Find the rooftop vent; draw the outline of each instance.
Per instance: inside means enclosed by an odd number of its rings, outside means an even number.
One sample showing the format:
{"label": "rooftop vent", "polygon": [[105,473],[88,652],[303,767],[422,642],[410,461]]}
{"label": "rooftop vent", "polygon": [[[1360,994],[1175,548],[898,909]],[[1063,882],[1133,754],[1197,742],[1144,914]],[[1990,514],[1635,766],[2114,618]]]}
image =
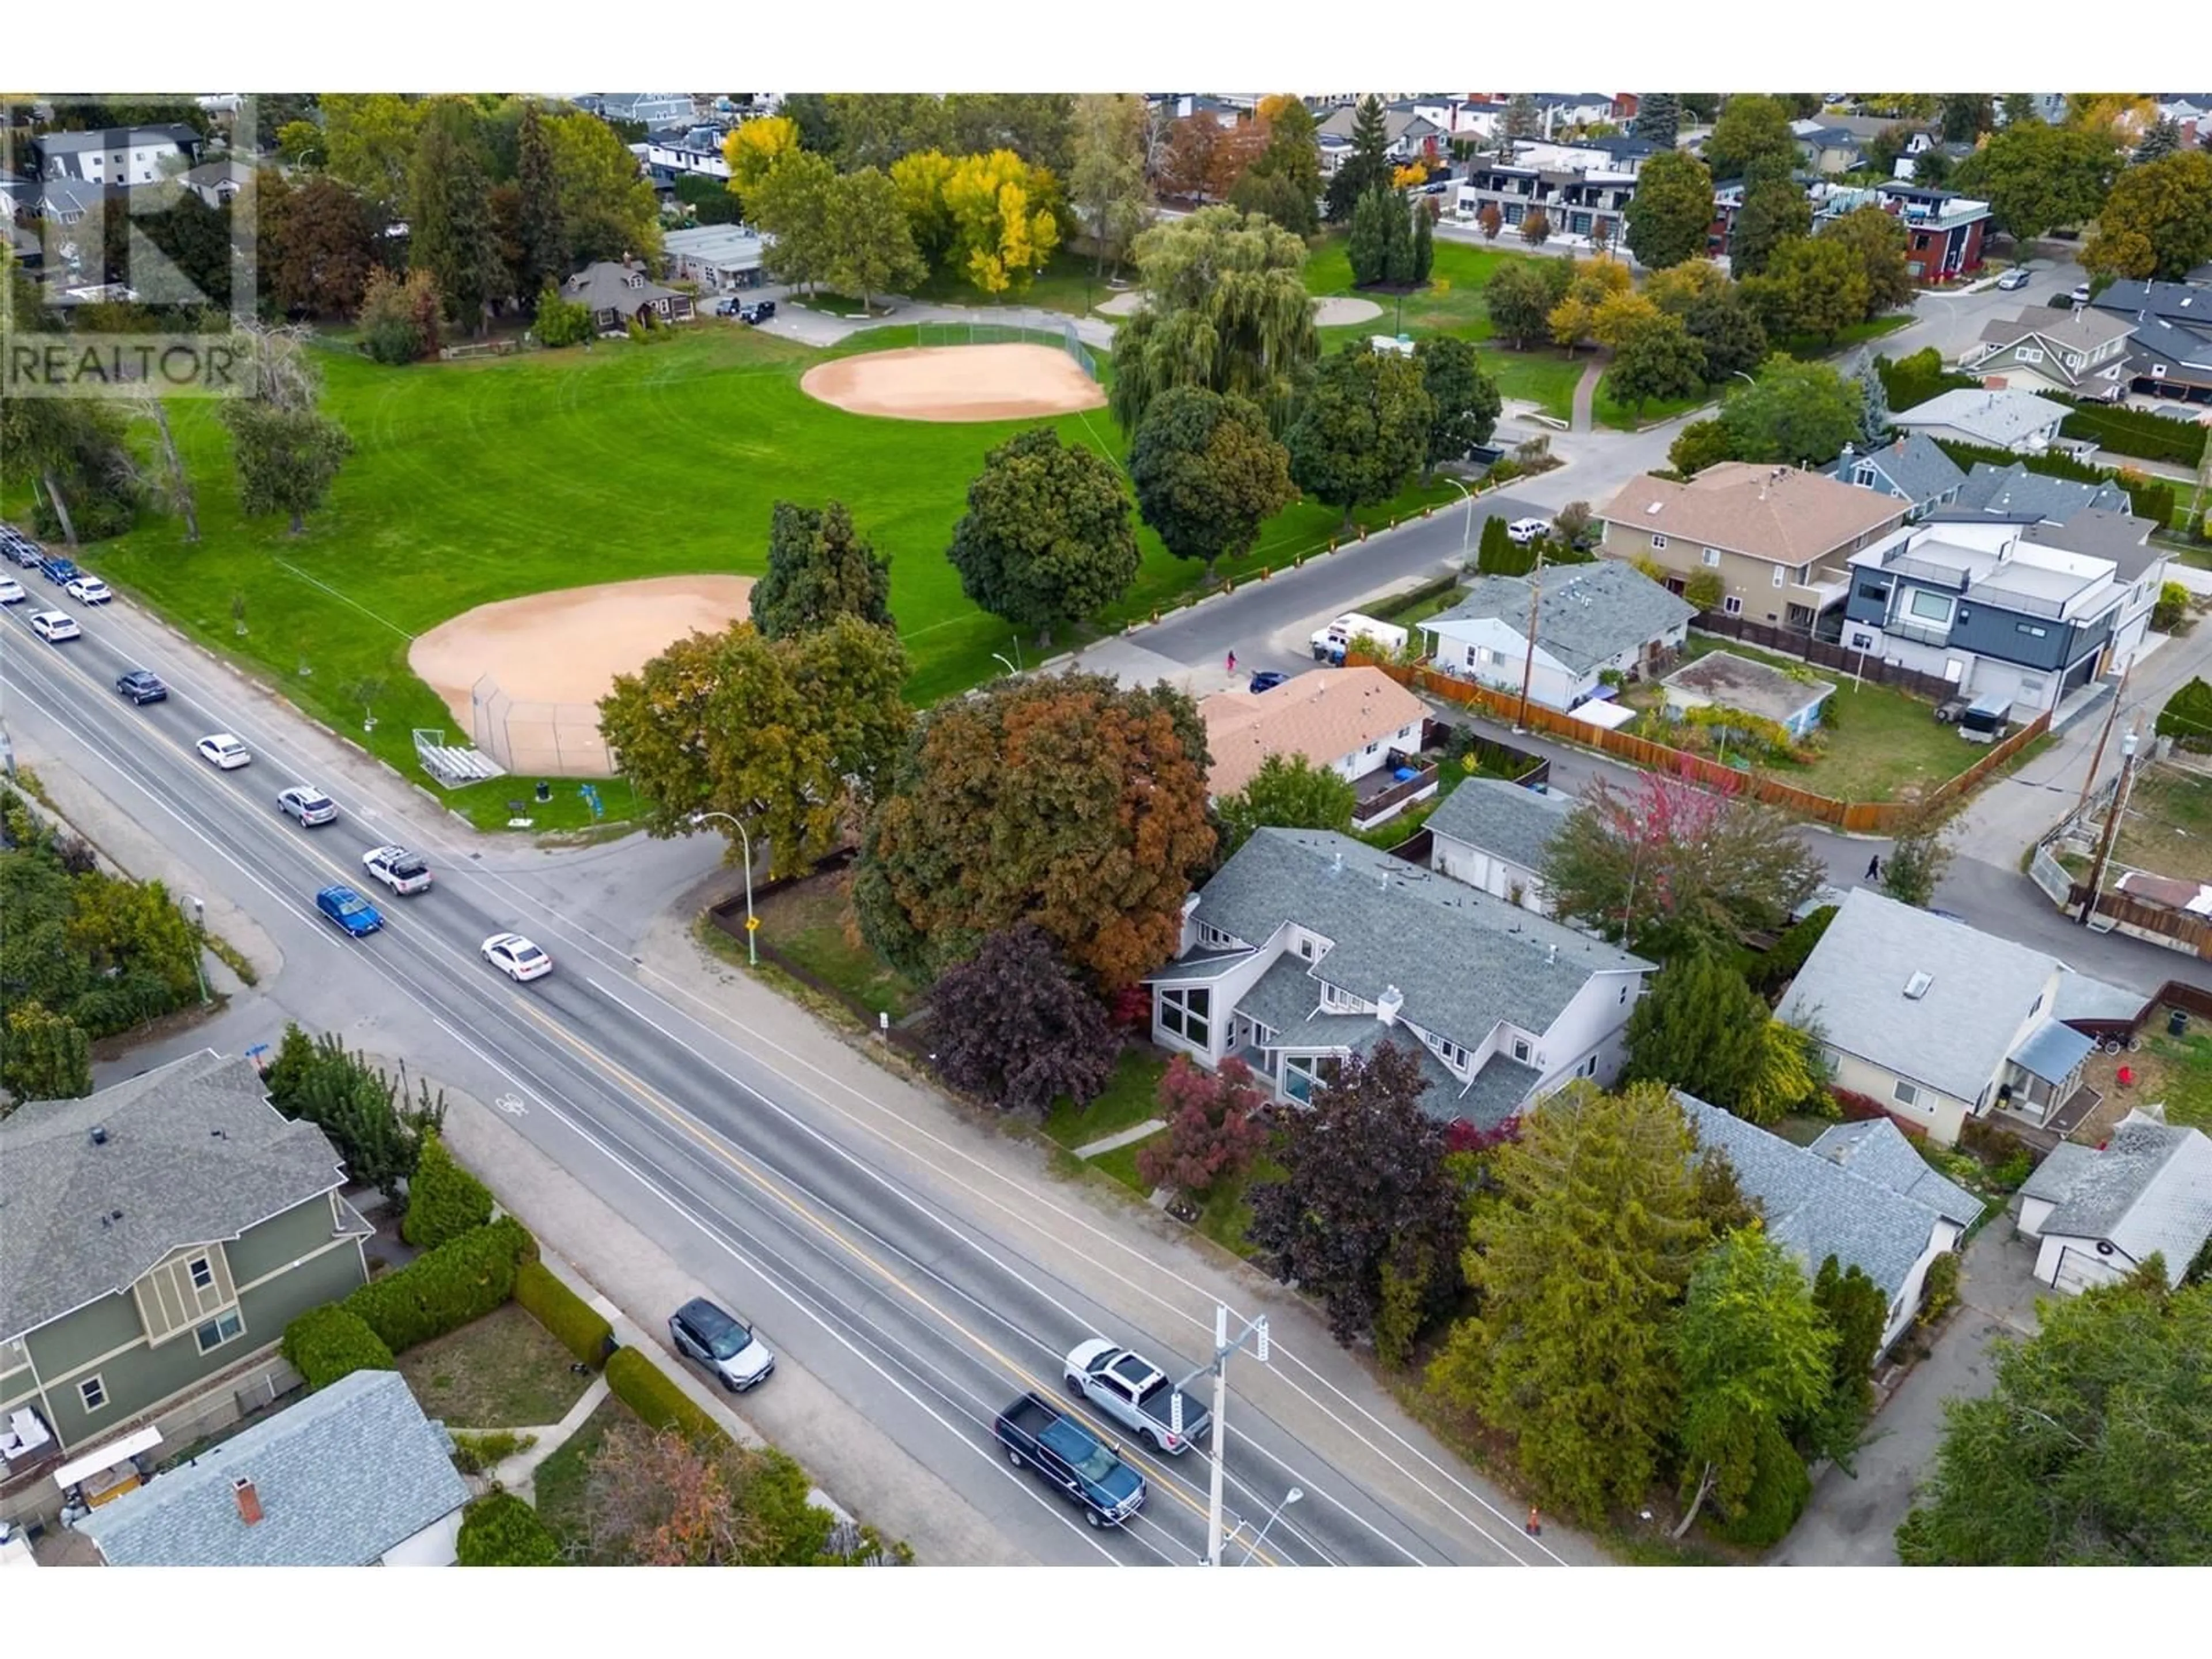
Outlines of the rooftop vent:
{"label": "rooftop vent", "polygon": [[94,1125],[89,1132],[89,1143],[96,1147],[108,1143],[109,1134],[104,1126]]}
{"label": "rooftop vent", "polygon": [[1903,990],[1905,999],[1917,1000],[1923,998],[1932,984],[1932,975],[1925,972],[1915,972],[1909,979]]}

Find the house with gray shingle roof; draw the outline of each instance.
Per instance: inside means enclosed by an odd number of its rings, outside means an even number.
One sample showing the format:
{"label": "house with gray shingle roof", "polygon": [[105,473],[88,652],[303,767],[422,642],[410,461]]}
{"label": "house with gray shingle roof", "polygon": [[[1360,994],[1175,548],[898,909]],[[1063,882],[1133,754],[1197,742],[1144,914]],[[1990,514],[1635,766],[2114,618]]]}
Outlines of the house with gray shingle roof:
{"label": "house with gray shingle roof", "polygon": [[1746,1197],[1758,1206],[1769,1236],[1798,1258],[1809,1280],[1832,1255],[1841,1268],[1859,1267],[1888,1297],[1887,1318],[1876,1358],[1900,1337],[1918,1310],[1927,1269],[1939,1255],[1952,1251],[1984,1207],[1980,1201],[1935,1173],[1912,1149],[1895,1125],[1884,1121],[1837,1126],[1803,1148],[1686,1093],[1675,1093],[1701,1147],[1725,1155]]}
{"label": "house with gray shingle roof", "polygon": [[592,313],[595,326],[601,331],[621,329],[635,321],[643,325],[692,320],[695,312],[691,295],[652,282],[641,264],[599,260],[562,281],[562,298],[585,305]]}
{"label": "house with gray shingle roof", "polygon": [[2081,398],[2117,399],[2123,392],[2129,340],[2136,327],[2133,319],[2082,307],[2067,312],[2035,307],[2010,319],[1994,319],[1984,325],[1978,344],[1966,354],[1961,368],[1984,377],[1984,382],[2030,392],[2051,392]]}
{"label": "house with gray shingle roof", "polygon": [[1862,453],[1848,443],[1838,459],[1824,471],[1840,481],[1886,494],[1909,503],[1908,523],[1954,502],[1967,476],[1930,437],[1917,432],[1900,434],[1886,444]]}
{"label": "house with gray shingle roof", "polygon": [[1153,998],[1153,1040],[1213,1068],[1233,1054],[1285,1101],[1304,1102],[1348,1058],[1389,1040],[1414,1051],[1431,1082],[1425,1104],[1432,1115],[1489,1128],[1526,1109],[1534,1098],[1579,1075],[1609,1084],[1625,1058],[1624,1026],[1655,964],[1498,898],[1331,832],[1261,828],[1189,902],[1178,956],[1147,979]]}
{"label": "house with gray shingle roof", "polygon": [[2193,1127],[2172,1126],[2137,1110],[2121,1121],[2101,1150],[2061,1142],[2021,1189],[2020,1231],[2039,1241],[2037,1278],[2069,1294],[2126,1277],[2154,1253],[2162,1256],[2167,1281],[2176,1286],[2212,1234],[2212,1140]]}
{"label": "house with gray shingle roof", "polygon": [[1893,426],[1922,433],[1939,441],[2002,449],[2017,453],[2041,453],[2057,441],[2062,422],[2069,411],[2067,406],[2025,388],[2002,386],[1954,388],[1891,416]]}
{"label": "house with gray shingle roof", "polygon": [[2155,398],[2185,398],[2199,404],[2212,402],[2212,296],[2208,296],[2207,309],[2200,328],[2185,327],[2146,313],[2136,321],[2128,363],[2130,391]]}
{"label": "house with gray shingle roof", "polygon": [[193,1459],[93,1510],[76,1524],[110,1566],[234,1567],[451,1565],[468,1489],[453,1464],[453,1443],[442,1425],[428,1419],[397,1370],[355,1371]]}
{"label": "house with gray shingle roof", "polygon": [[362,1243],[372,1230],[339,1194],[345,1181],[337,1153],[319,1128],[281,1115],[249,1060],[209,1051],[175,1061],[80,1099],[26,1103],[0,1123],[0,1420],[27,1409],[53,1430],[63,1452],[83,1449],[212,1394],[233,1391],[253,1368],[273,1366],[283,1328],[301,1311],[342,1297],[368,1279]]}
{"label": "house with gray shingle roof", "polygon": [[1953,504],[1929,515],[1937,521],[1991,518],[2025,524],[2063,522],[2092,509],[2124,514],[2130,510],[2130,499],[2118,484],[2107,479],[2094,483],[2030,471],[2024,461],[2001,467],[1986,462],[1975,462]]}
{"label": "house with gray shingle roof", "polygon": [[1469,777],[1433,810],[1424,826],[1431,836],[1430,869],[1540,915],[1552,914],[1543,874],[1552,842],[1576,804],[1568,797],[1495,778]]}
{"label": "house with gray shingle roof", "polygon": [[[1474,578],[1460,603],[1420,623],[1427,655],[1437,668],[1517,693],[1526,676],[1531,700],[1565,712],[1609,692],[1606,674],[1635,678],[1662,654],[1680,649],[1696,608],[1627,563],[1600,562],[1551,568],[1532,577],[1489,575]],[[1529,617],[1535,615],[1534,656],[1529,655]]]}
{"label": "house with gray shingle roof", "polygon": [[1954,1144],[1965,1118],[2003,1109],[2040,1127],[2075,1100],[2092,1040],[2063,1022],[2062,1004],[2079,997],[2066,984],[2075,972],[2057,958],[1861,887],[1852,890],[1796,977],[1777,1014],[1789,1023],[1820,1031],[1836,1085],[1861,1095],[1942,1146]]}

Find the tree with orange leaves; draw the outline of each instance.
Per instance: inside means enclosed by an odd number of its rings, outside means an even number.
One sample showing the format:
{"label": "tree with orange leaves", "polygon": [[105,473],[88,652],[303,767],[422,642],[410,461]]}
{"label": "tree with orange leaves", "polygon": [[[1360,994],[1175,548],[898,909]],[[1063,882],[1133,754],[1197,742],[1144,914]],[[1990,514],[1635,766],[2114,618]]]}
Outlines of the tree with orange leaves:
{"label": "tree with orange leaves", "polygon": [[690,1440],[674,1430],[653,1431],[634,1424],[612,1430],[592,1460],[586,1491],[585,1523],[592,1558],[629,1566],[810,1565],[821,1562],[836,1522],[832,1515],[809,1502],[810,1482],[804,1470],[789,1456],[771,1448],[757,1449],[718,1438]]}

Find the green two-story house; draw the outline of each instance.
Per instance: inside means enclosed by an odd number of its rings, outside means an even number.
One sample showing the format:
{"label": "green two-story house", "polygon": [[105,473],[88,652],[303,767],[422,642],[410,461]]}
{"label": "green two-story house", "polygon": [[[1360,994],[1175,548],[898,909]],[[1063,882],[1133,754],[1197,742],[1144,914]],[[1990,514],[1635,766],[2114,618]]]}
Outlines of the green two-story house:
{"label": "green two-story house", "polygon": [[340,1195],[344,1173],[331,1142],[313,1126],[283,1117],[250,1061],[208,1050],[79,1099],[28,1103],[0,1123],[0,1455],[4,1455],[7,1508],[21,1510],[27,1479],[137,1427],[184,1415],[197,1399],[237,1390],[271,1370],[284,1326],[302,1310],[343,1297],[368,1278],[363,1241],[373,1231]]}

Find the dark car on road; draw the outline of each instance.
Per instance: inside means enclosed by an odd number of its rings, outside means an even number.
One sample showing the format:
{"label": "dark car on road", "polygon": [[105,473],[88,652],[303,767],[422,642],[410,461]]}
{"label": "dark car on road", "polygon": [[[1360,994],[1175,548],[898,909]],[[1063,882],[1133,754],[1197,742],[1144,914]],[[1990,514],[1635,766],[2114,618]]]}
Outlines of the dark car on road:
{"label": "dark car on road", "polygon": [[1085,1520],[1094,1528],[1121,1524],[1143,1505],[1146,1494],[1145,1480],[1078,1420],[1065,1415],[1033,1391],[1012,1401],[997,1418],[994,1431],[1014,1468],[1030,1468],[1082,1507]]}
{"label": "dark car on road", "polygon": [[168,696],[167,685],[155,675],[146,669],[132,669],[119,676],[115,684],[117,692],[137,705],[166,701]]}
{"label": "dark car on road", "polygon": [[352,937],[361,938],[380,929],[383,920],[374,906],[352,888],[335,884],[318,891],[315,902],[319,910]]}
{"label": "dark car on road", "polygon": [[668,1321],[672,1340],[679,1351],[709,1370],[732,1393],[748,1391],[766,1380],[775,1369],[775,1356],[748,1325],[709,1300],[696,1297],[682,1306]]}
{"label": "dark car on road", "polygon": [[1248,690],[1255,694],[1271,690],[1288,682],[1291,676],[1278,671],[1261,671],[1251,674]]}
{"label": "dark car on road", "polygon": [[776,313],[776,301],[770,298],[744,303],[739,307],[738,313],[740,320],[749,325],[757,325],[774,317]]}

